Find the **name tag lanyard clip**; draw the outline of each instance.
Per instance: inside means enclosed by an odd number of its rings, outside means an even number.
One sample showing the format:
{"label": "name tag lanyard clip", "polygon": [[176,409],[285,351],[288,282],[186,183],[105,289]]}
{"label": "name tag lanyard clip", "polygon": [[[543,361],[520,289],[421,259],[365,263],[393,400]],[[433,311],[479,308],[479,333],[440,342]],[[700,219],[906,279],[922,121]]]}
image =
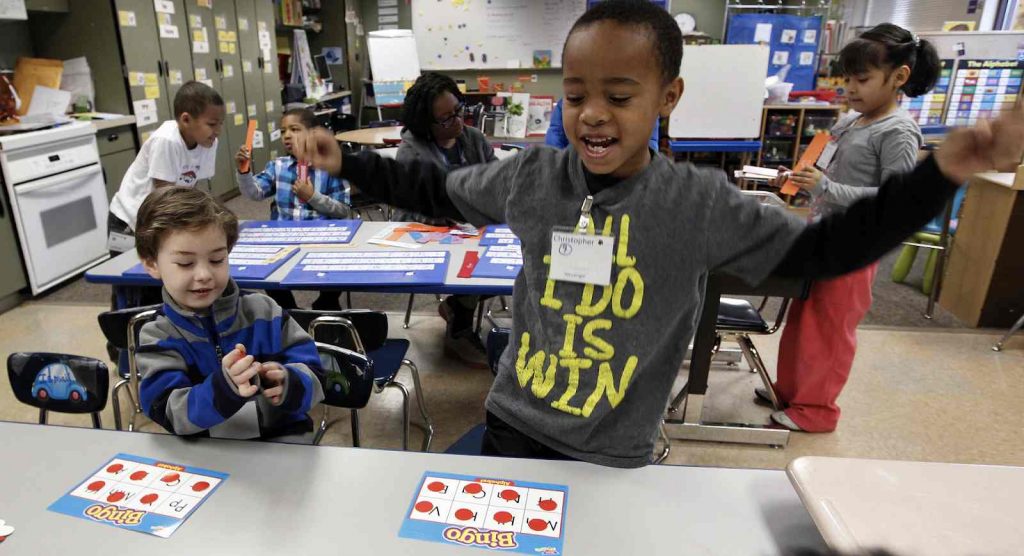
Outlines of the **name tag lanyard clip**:
{"label": "name tag lanyard clip", "polygon": [[591,220],[591,211],[593,204],[593,195],[587,195],[583,202],[581,209],[581,213],[576,228],[575,233],[580,234],[586,234]]}

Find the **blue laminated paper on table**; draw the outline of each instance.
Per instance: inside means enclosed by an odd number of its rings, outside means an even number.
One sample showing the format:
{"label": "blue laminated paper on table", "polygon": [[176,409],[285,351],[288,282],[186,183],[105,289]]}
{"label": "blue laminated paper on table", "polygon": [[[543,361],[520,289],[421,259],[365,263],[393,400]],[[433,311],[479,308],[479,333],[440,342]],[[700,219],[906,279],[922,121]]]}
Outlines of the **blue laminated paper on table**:
{"label": "blue laminated paper on table", "polygon": [[230,475],[225,473],[122,453],[118,453],[46,509],[92,522],[167,538],[171,536],[184,522]]}
{"label": "blue laminated paper on table", "polygon": [[427,471],[418,484],[399,531],[399,537],[475,548],[507,553],[562,555],[565,536],[563,521],[567,518],[568,486],[561,485]]}
{"label": "blue laminated paper on table", "polygon": [[520,245],[520,240],[510,229],[507,225],[490,225],[484,228],[483,234],[479,242],[479,246],[504,245]]}
{"label": "blue laminated paper on table", "polygon": [[473,278],[490,278],[513,279],[517,276],[522,267],[521,247],[517,245],[495,245],[487,248],[472,272]]}
{"label": "blue laminated paper on table", "polygon": [[417,250],[389,251],[346,251],[319,251],[305,253],[299,263],[295,265],[281,283],[285,285],[314,287],[343,284],[347,285],[392,286],[415,285],[438,285],[444,283],[447,273],[449,255],[448,251],[421,251]]}
{"label": "blue laminated paper on table", "polygon": [[307,221],[248,221],[241,224],[238,244],[346,244],[351,242],[362,222],[361,220],[311,220]]}
{"label": "blue laminated paper on table", "polygon": [[[298,250],[298,246],[268,245],[236,245],[229,256],[230,273],[231,277],[237,280],[262,280],[267,278],[294,255]],[[127,278],[136,277],[149,277],[141,263],[123,271],[122,276]]]}

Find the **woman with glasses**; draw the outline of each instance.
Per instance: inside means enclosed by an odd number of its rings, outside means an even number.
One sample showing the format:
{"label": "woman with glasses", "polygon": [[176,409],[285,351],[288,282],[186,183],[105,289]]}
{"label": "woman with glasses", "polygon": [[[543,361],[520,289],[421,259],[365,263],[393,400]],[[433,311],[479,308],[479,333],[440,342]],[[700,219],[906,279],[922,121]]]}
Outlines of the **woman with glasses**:
{"label": "woman with glasses", "polygon": [[[406,94],[402,116],[404,127],[401,134],[402,141],[396,155],[398,161],[403,162],[416,159],[429,161],[449,171],[465,166],[493,161],[497,159],[491,146],[482,132],[473,127],[465,125],[462,119],[464,100],[454,80],[447,76],[430,72],[420,76]],[[485,348],[472,329],[474,311],[479,301],[480,296],[462,295],[451,295],[441,303],[438,310],[447,322],[445,353],[472,367],[487,368]],[[396,211],[395,219],[401,221],[413,221],[436,225],[447,225],[451,222],[404,211]]]}

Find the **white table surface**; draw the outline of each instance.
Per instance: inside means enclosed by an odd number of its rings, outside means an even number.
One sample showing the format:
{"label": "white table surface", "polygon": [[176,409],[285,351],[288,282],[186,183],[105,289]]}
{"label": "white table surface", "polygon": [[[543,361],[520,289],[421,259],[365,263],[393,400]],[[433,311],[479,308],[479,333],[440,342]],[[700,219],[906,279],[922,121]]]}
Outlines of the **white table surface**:
{"label": "white table surface", "polygon": [[829,546],[844,553],[859,554],[868,549],[883,548],[899,555],[1007,555],[1024,553],[1024,468],[1020,467],[818,457],[802,457],[791,462],[787,471],[793,484]]}
{"label": "white table surface", "polygon": [[[397,534],[423,472],[445,472],[569,485],[564,553],[571,556],[606,554],[692,554],[757,555],[787,552],[796,547],[823,548],[822,540],[782,471],[661,466],[625,471],[577,462],[527,460],[209,439],[188,440],[167,435],[0,422],[0,432],[5,444],[0,463],[0,518],[17,529],[0,547],[3,555],[28,555],[112,553],[129,555],[185,554],[378,554],[467,555],[484,554],[477,549],[398,538]],[[47,507],[118,452],[230,473],[230,478],[167,540],[46,511]]]}

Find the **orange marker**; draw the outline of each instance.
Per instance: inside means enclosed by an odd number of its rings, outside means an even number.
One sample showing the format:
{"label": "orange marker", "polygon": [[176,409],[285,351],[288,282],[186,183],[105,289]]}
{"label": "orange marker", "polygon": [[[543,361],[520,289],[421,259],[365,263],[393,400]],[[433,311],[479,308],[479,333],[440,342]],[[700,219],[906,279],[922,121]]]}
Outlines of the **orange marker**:
{"label": "orange marker", "polygon": [[249,160],[242,161],[239,165],[239,172],[243,174],[250,172],[253,143],[258,121],[254,120],[249,120],[245,145],[249,154]]}

